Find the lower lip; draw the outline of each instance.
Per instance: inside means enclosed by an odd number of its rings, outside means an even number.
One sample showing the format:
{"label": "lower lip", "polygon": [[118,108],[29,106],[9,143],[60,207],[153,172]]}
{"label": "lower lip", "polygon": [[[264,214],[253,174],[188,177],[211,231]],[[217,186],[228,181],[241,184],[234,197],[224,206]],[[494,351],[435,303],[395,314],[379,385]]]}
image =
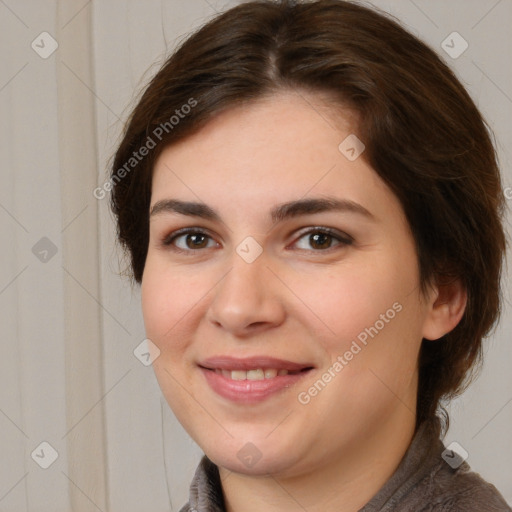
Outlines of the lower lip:
{"label": "lower lip", "polygon": [[297,374],[277,376],[269,379],[255,380],[233,380],[215,372],[216,371],[200,368],[212,390],[221,396],[229,400],[240,403],[258,403],[281,391],[294,385],[312,371],[310,370],[303,371]]}

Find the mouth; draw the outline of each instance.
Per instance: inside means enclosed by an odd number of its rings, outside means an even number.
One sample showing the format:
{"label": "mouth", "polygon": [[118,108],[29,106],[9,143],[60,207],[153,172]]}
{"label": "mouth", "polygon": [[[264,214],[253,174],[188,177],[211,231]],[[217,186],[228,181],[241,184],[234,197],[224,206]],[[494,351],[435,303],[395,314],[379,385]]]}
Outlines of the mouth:
{"label": "mouth", "polygon": [[223,375],[225,377],[235,380],[261,380],[280,376],[297,374],[303,371],[311,369],[314,367],[312,363],[302,363],[266,356],[256,356],[244,358],[236,358],[229,356],[218,356],[209,358],[200,363],[199,366],[207,370],[211,370]]}
{"label": "mouth", "polygon": [[247,370],[230,370],[215,368],[210,368],[202,367],[203,369],[214,372],[217,374],[229,379],[238,381],[247,380],[256,381],[270,379],[274,378],[278,376],[295,375],[312,369],[312,367],[307,367],[300,370],[292,370],[273,368],[259,368]]}
{"label": "mouth", "polygon": [[231,401],[242,403],[253,403],[263,401],[278,392],[290,388],[315,368],[311,363],[301,363],[266,357],[256,357],[241,359],[226,357],[216,357],[201,362],[198,366],[202,371],[211,389],[219,395]]}

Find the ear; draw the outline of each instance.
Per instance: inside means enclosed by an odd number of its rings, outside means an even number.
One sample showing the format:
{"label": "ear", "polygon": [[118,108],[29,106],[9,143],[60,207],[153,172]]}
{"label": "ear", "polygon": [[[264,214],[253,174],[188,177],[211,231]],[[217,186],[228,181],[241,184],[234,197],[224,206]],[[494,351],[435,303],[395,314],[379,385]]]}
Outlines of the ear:
{"label": "ear", "polygon": [[427,305],[427,311],[423,327],[423,337],[429,340],[437,340],[454,329],[462,318],[467,304],[467,293],[465,288],[459,279],[452,278],[448,279],[438,279],[437,283],[431,287],[431,292],[429,295]]}

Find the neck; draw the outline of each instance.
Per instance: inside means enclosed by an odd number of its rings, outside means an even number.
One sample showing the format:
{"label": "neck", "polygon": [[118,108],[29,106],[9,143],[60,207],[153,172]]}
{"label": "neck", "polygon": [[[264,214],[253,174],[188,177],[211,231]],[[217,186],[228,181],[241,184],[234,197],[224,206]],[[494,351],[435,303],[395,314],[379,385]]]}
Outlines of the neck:
{"label": "neck", "polygon": [[227,512],[258,512],[262,510],[269,512],[280,512],[284,510],[292,512],[356,512],[369,502],[396,470],[413,438],[415,426],[415,419],[411,411],[402,406],[397,411],[396,417],[391,418],[385,423],[379,423],[370,435],[358,440],[329,457],[323,459],[308,472],[292,477],[285,478],[280,475],[255,476],[231,472],[219,466],[219,470]]}

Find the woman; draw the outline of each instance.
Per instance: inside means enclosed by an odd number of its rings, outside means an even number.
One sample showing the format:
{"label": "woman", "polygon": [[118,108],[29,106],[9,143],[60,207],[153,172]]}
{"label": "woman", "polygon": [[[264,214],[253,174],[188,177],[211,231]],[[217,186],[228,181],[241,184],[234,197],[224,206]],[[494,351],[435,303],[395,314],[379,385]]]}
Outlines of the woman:
{"label": "woman", "polygon": [[503,195],[494,150],[480,113],[460,83],[435,53],[387,17],[359,5],[337,0],[321,0],[307,3],[259,1],[245,3],[218,16],[184,42],[152,80],[130,118],[112,168],[112,207],[118,223],[118,237],[129,252],[133,277],[141,285],[143,316],[159,384],[176,417],[205,453],[191,486],[190,501],[181,511],[452,511],[511,510],[495,487],[470,470],[463,457],[444,447],[440,439],[449,422],[439,402],[461,391],[481,357],[482,339],[497,320],[500,302],[499,284],[505,240],[502,224]]}

